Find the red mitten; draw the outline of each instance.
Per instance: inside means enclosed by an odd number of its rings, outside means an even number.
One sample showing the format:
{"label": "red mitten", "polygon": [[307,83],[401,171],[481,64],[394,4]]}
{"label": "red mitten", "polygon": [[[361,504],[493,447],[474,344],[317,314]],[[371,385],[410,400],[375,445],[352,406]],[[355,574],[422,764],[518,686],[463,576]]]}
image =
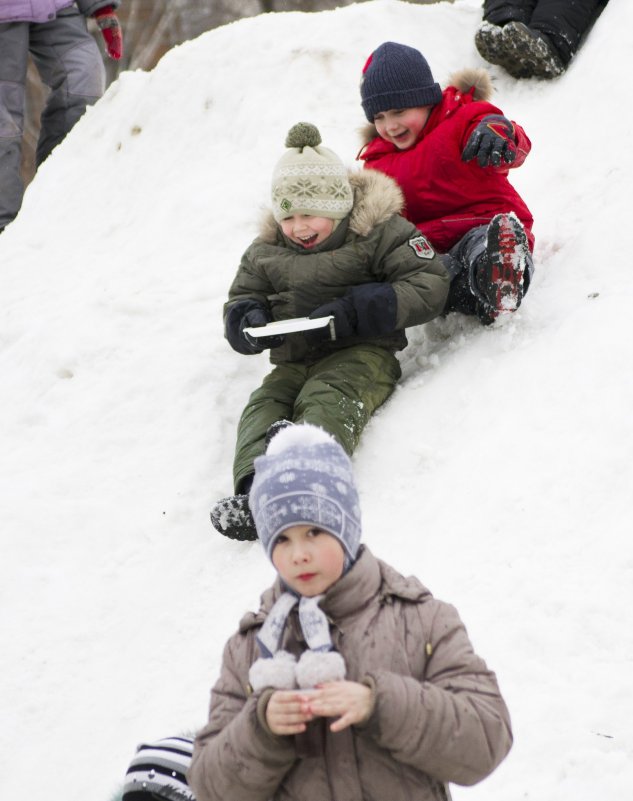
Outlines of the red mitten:
{"label": "red mitten", "polygon": [[123,43],[121,27],[113,6],[107,6],[96,11],[93,15],[101,32],[104,39],[107,54],[113,59],[117,60],[121,59],[123,52]]}

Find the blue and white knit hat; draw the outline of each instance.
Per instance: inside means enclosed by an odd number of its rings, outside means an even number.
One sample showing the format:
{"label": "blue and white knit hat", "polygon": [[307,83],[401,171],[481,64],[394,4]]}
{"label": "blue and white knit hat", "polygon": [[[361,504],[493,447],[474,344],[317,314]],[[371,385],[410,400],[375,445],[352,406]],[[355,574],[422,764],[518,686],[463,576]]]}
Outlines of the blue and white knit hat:
{"label": "blue and white knit hat", "polygon": [[362,105],[368,120],[372,122],[378,113],[393,109],[402,109],[440,104],[442,98],[442,92],[439,84],[435,82],[428,63],[422,54],[414,48],[393,42],[385,42],[370,55],[363,69],[361,88]]}
{"label": "blue and white knit hat", "polygon": [[172,737],[158,740],[152,743],[144,743],[138,746],[137,751],[126,773],[122,801],[147,801],[157,798],[167,801],[196,801],[186,781],[186,773],[190,765],[193,749],[193,740],[183,737]]}
{"label": "blue and white knit hat", "polygon": [[346,217],[353,207],[353,195],[346,167],[334,152],[321,144],[321,136],[316,126],[302,121],[293,126],[288,133],[285,144],[288,149],[275,166],[272,181],[271,194],[273,214],[277,222],[293,214],[303,214],[340,220]]}
{"label": "blue and white knit hat", "polygon": [[342,544],[349,564],[356,559],[361,537],[361,518],[358,494],[354,481],[351,460],[337,441],[322,429],[307,423],[285,427],[271,440],[266,453],[255,460],[255,475],[249,498],[249,503],[255,522],[259,538],[270,559],[276,539],[285,528],[296,525],[314,525],[336,537]]}

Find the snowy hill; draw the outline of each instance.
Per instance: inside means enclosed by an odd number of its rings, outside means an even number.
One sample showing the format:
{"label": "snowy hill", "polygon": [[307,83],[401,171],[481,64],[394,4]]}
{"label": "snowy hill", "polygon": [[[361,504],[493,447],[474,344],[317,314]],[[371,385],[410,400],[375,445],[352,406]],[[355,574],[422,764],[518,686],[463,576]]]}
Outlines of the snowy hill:
{"label": "snowy hill", "polygon": [[[201,726],[225,640],[274,574],[257,545],[227,542],[211,530],[207,511],[214,500],[229,492],[236,423],[245,401],[269,368],[266,357],[240,357],[222,339],[221,307],[241,253],[251,240],[288,127],[301,119],[317,123],[327,144],[353,167],[363,123],[357,84],[367,54],[388,38],[421,48],[441,84],[457,68],[483,65],[472,41],[482,10],[478,0],[423,6],[390,0],[380,0],[313,15],[294,13],[262,16],[226,26],[171,51],[151,73],[124,73],[48,160],[28,190],[20,217],[0,236],[1,498],[3,581],[0,590],[2,665],[0,672],[0,797],[70,801],[107,798],[121,778],[138,742]],[[513,179],[535,215],[537,273],[530,294],[514,318],[489,330],[457,317],[411,331],[400,389],[369,426],[354,458],[364,505],[365,542],[399,569],[419,576],[437,596],[457,605],[478,651],[497,672],[514,723],[515,747],[500,768],[479,787],[454,789],[454,799],[525,800],[630,798],[633,786],[633,666],[631,504],[633,485],[633,347],[629,321],[633,301],[628,205],[633,169],[633,110],[612,75],[630,53],[633,4],[611,2],[567,74],[554,83],[517,82],[492,66],[498,106],[524,126],[534,145],[531,155]]]}

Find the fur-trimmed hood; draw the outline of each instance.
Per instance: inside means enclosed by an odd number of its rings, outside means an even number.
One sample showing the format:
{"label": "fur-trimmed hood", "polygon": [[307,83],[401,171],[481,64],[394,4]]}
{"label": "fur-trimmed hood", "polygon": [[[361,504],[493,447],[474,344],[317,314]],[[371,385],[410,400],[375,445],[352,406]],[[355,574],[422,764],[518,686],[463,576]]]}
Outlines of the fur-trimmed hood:
{"label": "fur-trimmed hood", "polygon": [[459,92],[464,93],[473,90],[473,101],[489,101],[494,93],[494,86],[489,72],[484,68],[465,68],[452,74],[449,78],[447,85],[457,88]]}
{"label": "fur-trimmed hood", "polygon": [[[401,213],[404,206],[404,200],[401,190],[395,181],[382,173],[373,170],[359,171],[348,171],[348,178],[353,190],[354,204],[349,216],[349,230],[361,236],[366,236],[378,225],[388,220],[395,214]],[[271,211],[265,210],[260,225],[260,238],[265,242],[271,244],[277,242],[279,227]]]}
{"label": "fur-trimmed hood", "polygon": [[[454,87],[459,93],[464,94],[472,90],[472,97],[474,101],[489,101],[494,93],[494,88],[490,74],[486,68],[464,68],[457,71],[450,76],[445,88]],[[360,129],[361,142],[363,146],[378,136],[377,129],[373,123],[368,123]]]}

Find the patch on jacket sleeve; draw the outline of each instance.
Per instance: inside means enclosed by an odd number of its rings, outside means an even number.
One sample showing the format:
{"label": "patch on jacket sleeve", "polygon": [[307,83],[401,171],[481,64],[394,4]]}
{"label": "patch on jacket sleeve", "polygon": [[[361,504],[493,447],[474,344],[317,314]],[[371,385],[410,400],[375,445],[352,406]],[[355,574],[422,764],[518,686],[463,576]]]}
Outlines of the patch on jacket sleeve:
{"label": "patch on jacket sleeve", "polygon": [[419,235],[408,240],[408,243],[418,257],[424,259],[432,259],[436,253],[424,235]]}

